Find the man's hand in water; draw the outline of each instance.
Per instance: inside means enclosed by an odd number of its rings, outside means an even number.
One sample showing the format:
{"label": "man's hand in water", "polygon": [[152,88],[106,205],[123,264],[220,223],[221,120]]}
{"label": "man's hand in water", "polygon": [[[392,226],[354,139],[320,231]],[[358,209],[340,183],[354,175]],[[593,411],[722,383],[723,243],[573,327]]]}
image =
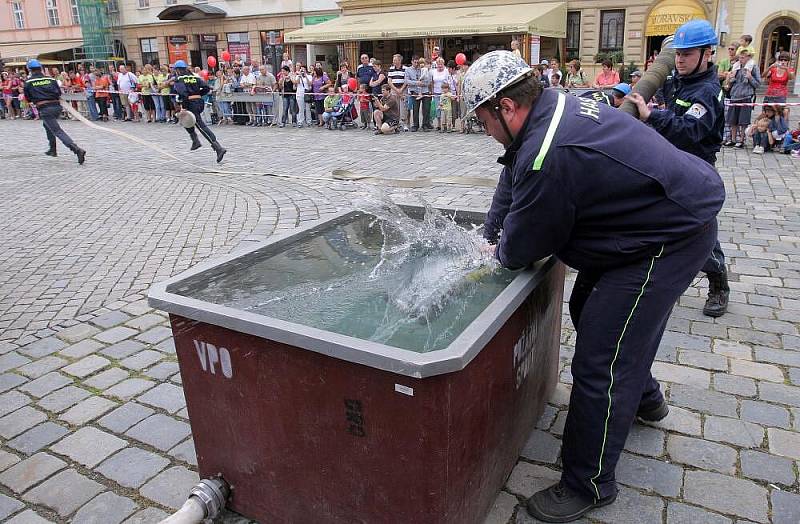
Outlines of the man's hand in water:
{"label": "man's hand in water", "polygon": [[480,247],[481,252],[484,253],[488,254],[495,257],[496,247],[498,247],[494,244],[490,244],[487,242]]}

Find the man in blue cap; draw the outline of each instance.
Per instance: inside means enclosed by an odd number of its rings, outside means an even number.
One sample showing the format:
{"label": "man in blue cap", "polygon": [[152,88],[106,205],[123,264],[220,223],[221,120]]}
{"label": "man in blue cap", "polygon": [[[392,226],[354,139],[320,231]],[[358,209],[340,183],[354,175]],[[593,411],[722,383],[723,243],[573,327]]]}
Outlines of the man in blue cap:
{"label": "man in blue cap", "polygon": [[626,96],[630,94],[631,88],[629,84],[625,83],[620,83],[612,88],[611,95],[605,94],[602,90],[590,91],[585,92],[578,96],[582,98],[588,98],[607,105],[617,108],[621,106]]}
{"label": "man in blue cap", "polygon": [[176,77],[171,91],[177,95],[176,103],[190,111],[194,118],[179,118],[185,126],[192,140],[191,151],[203,147],[197,135],[196,127],[210,143],[216,154],[216,161],[221,163],[226,151],[219,143],[215,135],[202,119],[202,115],[205,105],[202,97],[211,90],[203,79],[191,73],[185,61],[179,59],[175,64]]}
{"label": "man in blue cap", "polygon": [[[716,31],[707,20],[692,20],[679,27],[675,34],[672,45],[675,50],[675,69],[662,88],[663,98],[667,107],[663,110],[651,110],[644,99],[636,92],[629,97],[637,106],[640,119],[654,128],[675,146],[704,160],[713,166],[716,160],[716,154],[721,148],[724,129],[724,113],[723,98],[716,67],[710,60],[718,41]],[[726,312],[730,294],[724,255],[718,240],[710,257],[701,270],[706,273],[709,283],[709,294],[702,313],[708,316],[719,317]]]}
{"label": "man in blue cap", "polygon": [[617,495],[615,469],[634,419],[661,420],[669,409],[650,370],[674,304],[695,278],[717,239],[716,218],[725,198],[724,185],[713,167],[678,149],[646,125],[595,100],[571,96],[554,89],[543,89],[527,64],[509,51],[493,51],[476,60],[464,79],[463,98],[468,113],[481,120],[488,133],[506,149],[499,161],[503,167],[483,232],[489,241],[496,243],[496,255],[503,267],[524,268],[551,254],[578,271],[568,307],[577,335],[571,367],[573,382],[562,444],[563,472],[559,483],[535,493],[526,504],[529,514],[543,522],[572,522],[596,507],[613,503]]}
{"label": "man in blue cap", "polygon": [[57,157],[56,142],[56,137],[77,156],[79,164],[83,164],[86,156],[86,151],[77,146],[74,142],[59,125],[58,120],[62,114],[62,110],[60,102],[61,90],[54,78],[44,76],[42,72],[42,66],[38,60],[32,59],[26,64],[30,75],[24,86],[24,94],[26,99],[37,107],[39,116],[46,131],[49,147],[45,154],[53,157]]}

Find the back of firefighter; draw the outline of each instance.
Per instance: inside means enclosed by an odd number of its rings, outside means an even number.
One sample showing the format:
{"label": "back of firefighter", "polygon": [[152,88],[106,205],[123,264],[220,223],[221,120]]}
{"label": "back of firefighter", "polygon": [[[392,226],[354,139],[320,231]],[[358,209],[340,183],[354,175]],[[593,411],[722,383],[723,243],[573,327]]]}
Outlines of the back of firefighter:
{"label": "back of firefighter", "polygon": [[45,154],[53,157],[57,156],[56,137],[77,156],[79,164],[84,164],[86,152],[77,146],[71,138],[61,127],[58,121],[62,112],[60,101],[61,90],[57,82],[54,78],[43,76],[42,67],[38,60],[32,59],[26,64],[30,74],[24,85],[24,95],[29,102],[37,107],[40,119],[45,129],[49,147]]}
{"label": "back of firefighter", "polygon": [[219,143],[215,135],[202,119],[202,115],[205,105],[203,98],[210,90],[206,82],[201,78],[191,73],[183,60],[179,60],[175,63],[176,77],[172,89],[173,93],[177,95],[177,101],[184,109],[190,111],[195,118],[179,118],[186,128],[192,140],[191,150],[196,150],[202,146],[197,134],[198,129],[209,142],[216,153],[216,161],[221,163],[226,151]]}
{"label": "back of firefighter", "polygon": [[[662,89],[665,110],[650,110],[640,95],[636,94],[630,96],[637,106],[640,119],[650,125],[675,146],[702,159],[714,166],[717,152],[721,149],[724,129],[724,106],[716,66],[710,62],[712,51],[718,44],[716,32],[709,22],[704,20],[692,20],[677,29],[672,46],[676,49],[675,70]],[[709,283],[709,293],[703,311],[706,316],[719,317],[726,312],[729,299],[729,289],[724,254],[718,240],[710,257],[701,270],[706,273]]]}

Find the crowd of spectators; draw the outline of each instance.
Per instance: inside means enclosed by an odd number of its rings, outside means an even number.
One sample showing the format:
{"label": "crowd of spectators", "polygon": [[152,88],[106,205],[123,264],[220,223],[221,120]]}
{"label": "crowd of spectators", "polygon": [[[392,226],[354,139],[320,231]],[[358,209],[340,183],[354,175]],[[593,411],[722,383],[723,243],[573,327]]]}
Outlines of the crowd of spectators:
{"label": "crowd of spectators", "polygon": [[[480,122],[466,118],[461,98],[464,77],[470,65],[445,59],[437,47],[430,57],[413,56],[408,62],[399,54],[394,55],[389,67],[363,53],[355,69],[346,62],[340,63],[337,72],[327,71],[321,62],[307,65],[284,53],[276,75],[269,67],[256,64],[226,63],[211,73],[196,66],[193,73],[207,80],[210,87],[204,117],[209,124],[259,127],[310,127],[331,129],[358,128],[381,134],[391,134],[403,131],[469,132],[480,128]],[[717,63],[721,87],[727,101],[725,145],[742,148],[751,139],[756,154],[778,149],[783,152],[800,151],[798,131],[789,129],[787,107],[765,105],[762,113],[753,121],[751,104],[755,99],[756,89],[764,82],[768,83],[764,103],[784,103],[788,95],[788,85],[795,72],[788,67],[789,54],[780,49],[773,62],[762,74],[753,60],[752,39],[745,34],[741,40],[727,47],[728,56]],[[53,68],[45,72],[58,80],[64,92],[85,94],[71,104],[96,122],[113,120],[153,123],[176,123],[174,98],[170,91],[176,75],[171,67],[147,65],[133,72],[124,65],[108,67],[78,65],[74,70],[64,71]],[[620,82],[620,74],[608,59],[601,62],[601,71],[593,78],[583,70],[578,60],[571,60],[563,67],[555,57],[533,65],[534,74],[545,88],[612,91]],[[37,118],[36,108],[28,104],[21,95],[26,76],[25,71],[2,71],[0,110],[2,118]],[[510,49],[520,56],[519,41],[510,42]],[[630,84],[635,85],[642,73],[634,70]]]}

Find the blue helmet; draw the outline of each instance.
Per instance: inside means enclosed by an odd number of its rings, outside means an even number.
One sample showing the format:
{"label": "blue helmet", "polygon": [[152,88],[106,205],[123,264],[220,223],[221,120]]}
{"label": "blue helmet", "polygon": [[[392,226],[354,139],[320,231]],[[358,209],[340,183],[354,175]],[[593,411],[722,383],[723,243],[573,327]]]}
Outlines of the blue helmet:
{"label": "blue helmet", "polygon": [[27,68],[30,69],[38,68],[42,68],[42,66],[40,62],[36,59],[30,59],[27,63]]}
{"label": "blue helmet", "polygon": [[675,49],[685,49],[709,47],[718,45],[718,38],[716,32],[709,21],[698,19],[687,22],[678,28],[674,36],[672,47]]}
{"label": "blue helmet", "polygon": [[174,68],[184,68],[184,69],[188,67],[185,61],[183,60],[177,60],[174,65]]}
{"label": "blue helmet", "polygon": [[618,92],[625,96],[629,95],[631,91],[631,88],[629,84],[625,83],[620,83],[615,86],[614,86],[613,90]]}

